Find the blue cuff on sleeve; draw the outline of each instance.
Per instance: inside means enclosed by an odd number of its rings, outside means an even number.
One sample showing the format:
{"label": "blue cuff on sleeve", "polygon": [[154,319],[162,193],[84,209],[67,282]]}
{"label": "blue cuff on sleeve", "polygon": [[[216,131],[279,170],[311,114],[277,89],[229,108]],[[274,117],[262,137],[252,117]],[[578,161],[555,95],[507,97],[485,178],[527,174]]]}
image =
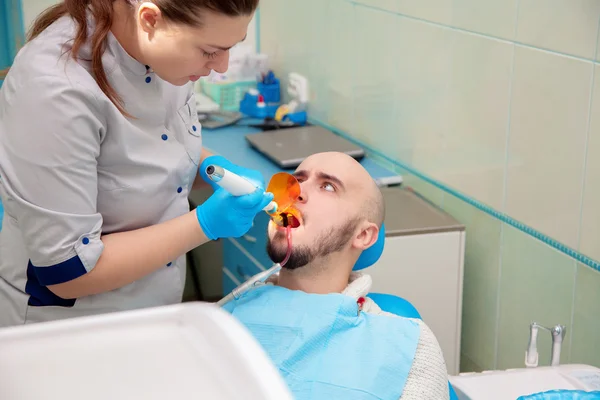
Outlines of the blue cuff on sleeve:
{"label": "blue cuff on sleeve", "polygon": [[87,271],[78,255],[74,257],[61,263],[50,266],[42,267],[38,267],[32,264],[34,272],[40,284],[44,286],[59,284],[75,279],[87,273]]}

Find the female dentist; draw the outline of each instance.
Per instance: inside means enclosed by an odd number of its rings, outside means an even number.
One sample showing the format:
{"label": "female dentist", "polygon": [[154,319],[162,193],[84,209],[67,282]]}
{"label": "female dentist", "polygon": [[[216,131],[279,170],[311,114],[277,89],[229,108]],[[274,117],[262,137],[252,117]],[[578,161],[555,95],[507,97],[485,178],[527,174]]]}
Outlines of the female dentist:
{"label": "female dentist", "polygon": [[0,92],[0,193],[5,209],[4,227],[0,235],[0,327],[175,303],[180,302],[185,278],[185,253],[207,241],[225,237],[239,237],[248,231],[256,214],[271,201],[272,195],[261,190],[237,198],[218,188],[206,202],[190,213],[188,199],[189,191],[209,179],[198,172],[201,163],[214,162],[254,181],[262,189],[265,185],[259,173],[241,168],[202,150],[200,126],[196,113],[192,82],[212,71],[225,72],[230,48],[243,39],[259,0],[66,0],[44,12],[34,24],[27,44],[20,50]]}

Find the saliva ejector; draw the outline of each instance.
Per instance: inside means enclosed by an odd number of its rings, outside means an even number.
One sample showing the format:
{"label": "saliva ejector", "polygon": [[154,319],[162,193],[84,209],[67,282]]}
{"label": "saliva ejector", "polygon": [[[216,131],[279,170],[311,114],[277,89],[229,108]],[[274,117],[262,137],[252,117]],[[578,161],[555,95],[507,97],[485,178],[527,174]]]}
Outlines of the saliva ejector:
{"label": "saliva ejector", "polygon": [[[298,198],[300,194],[300,186],[295,177],[286,173],[278,173],[273,176],[267,188],[268,192],[273,193],[274,199],[263,210],[269,214],[273,222],[279,226],[286,227],[287,249],[285,257],[280,263],[274,264],[271,268],[255,275],[237,287],[216,304],[222,306],[232,300],[238,299],[246,292],[264,283],[270,277],[280,271],[290,258],[292,249],[292,240],[291,229],[299,226],[298,216],[290,210],[293,204]],[[253,193],[257,188],[253,183],[217,165],[209,165],[206,169],[207,176],[214,182],[233,196],[241,196]]]}

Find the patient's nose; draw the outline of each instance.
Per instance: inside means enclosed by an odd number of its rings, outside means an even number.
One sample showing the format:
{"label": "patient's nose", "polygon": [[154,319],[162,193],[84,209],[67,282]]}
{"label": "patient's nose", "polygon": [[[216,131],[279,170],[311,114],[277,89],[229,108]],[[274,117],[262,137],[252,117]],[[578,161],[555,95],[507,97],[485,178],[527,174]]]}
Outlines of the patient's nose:
{"label": "patient's nose", "polygon": [[299,196],[298,197],[297,202],[302,203],[307,203],[305,202],[309,199],[308,198],[306,191],[301,189],[301,192]]}

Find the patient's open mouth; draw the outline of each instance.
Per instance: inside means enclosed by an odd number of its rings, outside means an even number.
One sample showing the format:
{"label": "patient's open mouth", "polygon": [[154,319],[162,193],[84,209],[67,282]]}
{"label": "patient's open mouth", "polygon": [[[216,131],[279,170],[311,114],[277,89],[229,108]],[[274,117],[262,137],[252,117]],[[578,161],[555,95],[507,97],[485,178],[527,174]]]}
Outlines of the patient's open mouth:
{"label": "patient's open mouth", "polygon": [[292,228],[296,228],[300,226],[300,222],[298,218],[296,218],[293,214],[289,213],[282,213],[283,217],[283,226],[285,227],[289,226]]}
{"label": "patient's open mouth", "polygon": [[278,226],[282,228],[287,228],[288,226],[292,228],[298,228],[302,223],[302,218],[300,214],[297,210],[293,209],[289,209],[285,211],[271,216],[274,223]]}

